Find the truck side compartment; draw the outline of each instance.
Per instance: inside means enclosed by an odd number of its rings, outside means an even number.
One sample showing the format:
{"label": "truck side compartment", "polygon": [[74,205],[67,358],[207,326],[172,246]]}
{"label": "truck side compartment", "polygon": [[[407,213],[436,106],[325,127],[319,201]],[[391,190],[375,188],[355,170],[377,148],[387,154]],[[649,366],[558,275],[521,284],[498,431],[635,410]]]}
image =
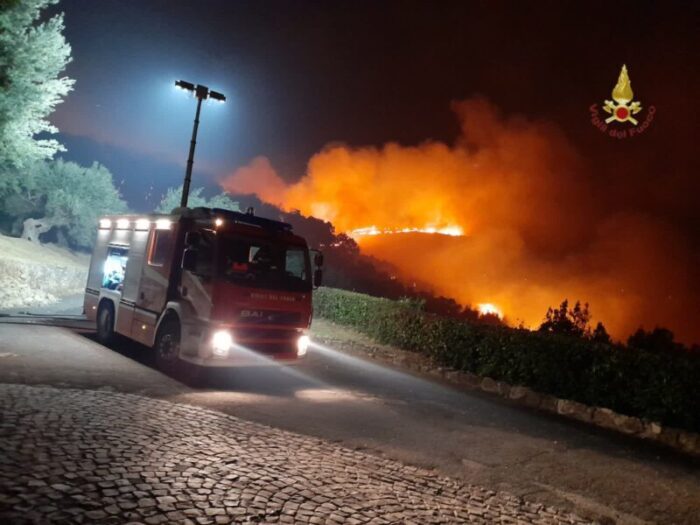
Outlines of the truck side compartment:
{"label": "truck side compartment", "polygon": [[141,227],[119,226],[121,219],[114,217],[104,217],[101,222],[91,261],[86,288],[84,311],[89,320],[95,321],[101,304],[110,300],[115,314],[114,325],[115,332],[149,346],[153,344],[157,325],[166,301],[175,246],[177,224],[170,219],[160,219],[160,224],[156,221],[145,221]]}

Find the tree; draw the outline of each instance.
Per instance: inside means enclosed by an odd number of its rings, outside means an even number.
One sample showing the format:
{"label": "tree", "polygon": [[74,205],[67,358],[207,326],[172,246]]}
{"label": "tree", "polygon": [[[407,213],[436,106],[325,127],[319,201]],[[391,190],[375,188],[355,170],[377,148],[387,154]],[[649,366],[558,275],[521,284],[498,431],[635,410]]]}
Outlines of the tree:
{"label": "tree", "polygon": [[684,346],[680,343],[675,342],[674,335],[670,330],[661,327],[657,327],[652,331],[647,332],[640,327],[633,335],[628,338],[627,345],[628,347],[655,353],[659,353],[680,352],[684,351]]}
{"label": "tree", "polygon": [[5,193],[15,191],[21,183],[24,168],[39,160],[50,159],[56,152],[65,150],[56,139],[36,139],[38,133],[54,133],[59,131],[46,120],[55,107],[72,88],[74,81],[68,77],[58,77],[71,60],[71,49],[63,35],[64,26],[62,14],[58,14],[43,22],[38,22],[43,10],[58,0],[0,0],[0,198]]}
{"label": "tree", "polygon": [[114,186],[111,174],[108,169],[95,162],[89,167],[83,167],[73,162],[66,162],[60,159],[55,161],[37,163],[28,171],[29,175],[25,181],[25,190],[19,195],[24,197],[24,205],[31,210],[23,223],[22,238],[35,242],[39,241],[41,235],[50,232],[56,227],[65,238],[69,245],[79,248],[88,248],[93,244],[98,219],[102,214],[126,212],[127,207]]}
{"label": "tree", "polygon": [[[573,308],[569,308],[569,304],[566,298],[557,309],[548,308],[544,321],[540,326],[539,331],[568,335],[578,337],[591,337],[590,327],[588,325],[591,316],[589,310],[589,306],[587,303],[582,305],[578,300]],[[602,329],[605,330],[601,323],[599,323]]]}
{"label": "tree", "polygon": [[[227,193],[220,193],[209,199],[201,195],[205,188],[199,187],[191,190],[188,199],[188,207],[193,208],[199,207],[218,208],[234,211],[240,211],[239,203],[232,200]],[[158,213],[169,213],[174,209],[180,207],[182,190],[182,186],[175,188],[169,188],[164,196],[155,210]]]}
{"label": "tree", "polygon": [[611,344],[612,342],[611,338],[604,326],[602,322],[598,322],[596,326],[591,335],[591,340],[600,343]]}

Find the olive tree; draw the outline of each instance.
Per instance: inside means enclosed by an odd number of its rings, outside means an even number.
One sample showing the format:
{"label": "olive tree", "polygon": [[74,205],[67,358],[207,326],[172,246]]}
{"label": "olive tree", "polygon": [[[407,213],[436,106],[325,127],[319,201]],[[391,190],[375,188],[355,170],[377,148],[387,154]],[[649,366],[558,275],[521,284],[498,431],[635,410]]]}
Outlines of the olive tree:
{"label": "olive tree", "polygon": [[55,108],[72,89],[74,80],[60,74],[71,60],[71,49],[63,35],[64,26],[62,14],[58,14],[44,21],[40,21],[43,10],[58,0],[0,0],[0,197],[4,188],[15,186],[21,181],[22,171],[11,169],[15,167],[23,168],[38,160],[49,159],[58,151],[64,150],[59,142],[50,138],[36,138],[39,133],[54,133],[58,131],[47,119]]}
{"label": "olive tree", "polygon": [[113,183],[112,176],[108,169],[98,163],[85,167],[60,159],[56,161],[37,163],[29,171],[27,188],[22,194],[25,206],[30,208],[29,217],[23,220],[22,238],[35,242],[39,241],[41,235],[57,229],[70,246],[78,248],[89,248],[93,243],[99,216],[109,213],[122,213],[128,209]]}

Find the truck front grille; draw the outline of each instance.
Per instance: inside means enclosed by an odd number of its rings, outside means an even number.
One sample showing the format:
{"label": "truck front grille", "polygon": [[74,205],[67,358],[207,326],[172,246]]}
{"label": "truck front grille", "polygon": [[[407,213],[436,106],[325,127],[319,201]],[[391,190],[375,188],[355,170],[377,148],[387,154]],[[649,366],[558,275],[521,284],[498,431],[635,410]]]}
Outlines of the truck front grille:
{"label": "truck front grille", "polygon": [[268,310],[244,310],[239,313],[239,320],[244,323],[249,324],[264,324],[287,325],[298,325],[301,320],[301,313],[299,312],[280,311]]}
{"label": "truck front grille", "polygon": [[240,328],[234,329],[235,337],[236,340],[245,346],[247,342],[261,341],[261,342],[270,340],[275,341],[296,341],[300,334],[297,330],[281,329],[263,328],[254,327],[256,328]]}

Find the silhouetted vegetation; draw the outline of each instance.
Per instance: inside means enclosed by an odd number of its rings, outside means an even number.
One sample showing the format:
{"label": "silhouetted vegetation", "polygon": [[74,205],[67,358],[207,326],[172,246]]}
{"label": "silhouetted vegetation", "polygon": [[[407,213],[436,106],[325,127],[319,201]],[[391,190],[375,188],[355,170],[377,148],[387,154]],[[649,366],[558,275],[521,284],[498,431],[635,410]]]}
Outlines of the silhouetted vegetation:
{"label": "silhouetted vegetation", "polygon": [[598,322],[595,328],[591,334],[590,339],[596,342],[601,343],[605,343],[610,344],[612,341],[610,336],[602,323],[603,322]]}
{"label": "silhouetted vegetation", "polygon": [[588,303],[582,304],[578,300],[573,307],[569,307],[568,299],[565,299],[558,308],[549,307],[546,313],[544,322],[539,327],[539,332],[544,332],[569,336],[586,338],[599,343],[611,343],[611,339],[602,322],[598,322],[595,328],[591,330],[590,323],[591,315]]}
{"label": "silhouetted vegetation", "polygon": [[582,305],[578,300],[571,309],[566,298],[557,309],[549,308],[546,313],[545,320],[540,326],[539,331],[579,337],[583,337],[590,334],[590,329],[588,325],[590,320],[589,304]]}
{"label": "silhouetted vegetation", "polygon": [[653,330],[648,332],[641,328],[628,338],[627,345],[630,348],[649,352],[657,354],[678,353],[688,352],[690,350],[680,343],[674,341],[674,335],[669,329],[657,327]]}

